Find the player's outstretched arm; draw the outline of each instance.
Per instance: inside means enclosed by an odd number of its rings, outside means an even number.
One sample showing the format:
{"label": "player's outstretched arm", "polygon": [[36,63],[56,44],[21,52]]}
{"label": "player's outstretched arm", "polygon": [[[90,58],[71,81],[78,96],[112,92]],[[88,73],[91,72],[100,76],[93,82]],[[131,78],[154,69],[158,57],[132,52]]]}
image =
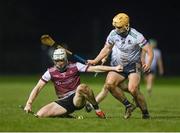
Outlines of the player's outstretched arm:
{"label": "player's outstretched arm", "polygon": [[110,66],[106,66],[98,65],[96,66],[89,66],[87,70],[87,72],[101,72],[114,71],[121,72],[123,69],[124,68],[120,65],[112,67]]}
{"label": "player's outstretched arm", "polygon": [[147,53],[148,57],[147,56],[147,61],[144,65],[143,63],[143,68],[145,72],[149,71],[151,66],[152,62],[154,56],[152,47],[149,45],[145,45],[142,49]]}
{"label": "player's outstretched arm", "polygon": [[40,79],[38,83],[36,85],[31,92],[29,97],[24,108],[24,110],[27,114],[28,113],[32,111],[32,104],[36,98],[39,93],[42,89],[46,83]]}
{"label": "player's outstretched arm", "polygon": [[94,65],[98,64],[101,60],[107,56],[108,56],[112,49],[113,45],[107,44],[106,44],[102,50],[100,52],[97,57],[93,60],[87,60],[88,64]]}

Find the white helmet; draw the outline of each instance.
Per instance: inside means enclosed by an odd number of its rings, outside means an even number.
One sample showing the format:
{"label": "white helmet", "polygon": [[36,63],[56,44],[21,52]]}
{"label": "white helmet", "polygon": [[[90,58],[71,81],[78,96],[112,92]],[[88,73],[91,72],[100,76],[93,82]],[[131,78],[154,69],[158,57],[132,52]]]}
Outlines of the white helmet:
{"label": "white helmet", "polygon": [[67,57],[66,50],[62,48],[57,48],[59,49],[54,50],[53,57],[52,56],[53,60],[67,60]]}

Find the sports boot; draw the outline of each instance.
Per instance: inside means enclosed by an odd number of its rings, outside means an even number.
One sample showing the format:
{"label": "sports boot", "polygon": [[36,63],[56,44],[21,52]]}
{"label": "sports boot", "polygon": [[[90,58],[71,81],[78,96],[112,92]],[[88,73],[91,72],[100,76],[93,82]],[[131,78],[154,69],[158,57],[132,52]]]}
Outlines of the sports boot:
{"label": "sports boot", "polygon": [[90,112],[93,110],[93,106],[89,103],[86,103],[85,107],[85,111],[89,113]]}
{"label": "sports boot", "polygon": [[131,114],[136,108],[136,106],[132,104],[131,105],[130,107],[126,107],[125,114],[124,115],[124,119],[126,119],[130,118]]}
{"label": "sports boot", "polygon": [[150,119],[150,115],[148,114],[143,114],[142,117],[144,119]]}

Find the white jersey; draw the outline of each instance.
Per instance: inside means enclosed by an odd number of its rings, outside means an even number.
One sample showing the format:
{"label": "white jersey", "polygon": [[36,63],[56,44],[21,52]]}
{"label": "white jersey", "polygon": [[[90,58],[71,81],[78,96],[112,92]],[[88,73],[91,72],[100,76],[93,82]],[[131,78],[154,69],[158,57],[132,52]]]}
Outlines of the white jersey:
{"label": "white jersey", "polygon": [[106,44],[114,45],[112,49],[111,58],[111,62],[110,62],[112,66],[120,65],[125,66],[132,63],[140,62],[141,50],[141,49],[145,44],[146,46],[147,41],[141,33],[137,31],[133,28],[131,28],[126,38],[121,37],[116,31],[115,29],[111,31],[106,40]]}
{"label": "white jersey", "polygon": [[[161,51],[159,49],[155,48],[153,50],[154,56],[151,66],[151,70],[156,70],[157,69],[157,65],[158,61],[161,57]],[[147,54],[145,60],[147,63]]]}

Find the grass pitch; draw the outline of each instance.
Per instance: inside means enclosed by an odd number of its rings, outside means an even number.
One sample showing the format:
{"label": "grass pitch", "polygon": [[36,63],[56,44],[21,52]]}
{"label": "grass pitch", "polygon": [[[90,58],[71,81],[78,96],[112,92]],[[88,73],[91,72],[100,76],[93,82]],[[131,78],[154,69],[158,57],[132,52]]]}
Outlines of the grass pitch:
{"label": "grass pitch", "polygon": [[[123,119],[124,109],[123,105],[117,101],[109,94],[107,98],[99,105],[106,113],[108,119],[101,119],[97,118],[94,112],[87,113],[83,110],[72,113],[75,115],[83,115],[84,119],[56,118],[44,118],[38,119],[29,114],[25,114],[18,106],[20,105],[24,105],[32,89],[39,79],[41,75],[36,75],[32,76],[0,76],[0,131],[3,132],[44,132],[56,131],[59,132],[112,132],[116,131],[121,132],[139,132],[137,131],[150,132],[152,131],[157,132],[165,132],[174,131],[172,132],[180,131],[180,103],[179,105],[180,97],[180,77],[164,77],[160,79],[157,79],[154,87],[152,96],[148,98],[144,83],[141,83],[141,90],[144,94],[146,98],[148,105],[150,114],[152,118],[149,120],[145,120],[141,119],[141,113],[139,109],[136,109],[130,119],[126,120]],[[35,101],[33,105],[33,111],[37,111],[41,107],[46,104],[52,101],[56,100],[55,92],[52,84],[50,82],[41,92]],[[100,90],[103,85],[105,79],[105,75],[99,75],[95,78],[92,74],[88,75],[82,75],[81,82],[88,84],[94,91],[96,95]],[[132,100],[131,96],[126,93],[127,97]]]}

